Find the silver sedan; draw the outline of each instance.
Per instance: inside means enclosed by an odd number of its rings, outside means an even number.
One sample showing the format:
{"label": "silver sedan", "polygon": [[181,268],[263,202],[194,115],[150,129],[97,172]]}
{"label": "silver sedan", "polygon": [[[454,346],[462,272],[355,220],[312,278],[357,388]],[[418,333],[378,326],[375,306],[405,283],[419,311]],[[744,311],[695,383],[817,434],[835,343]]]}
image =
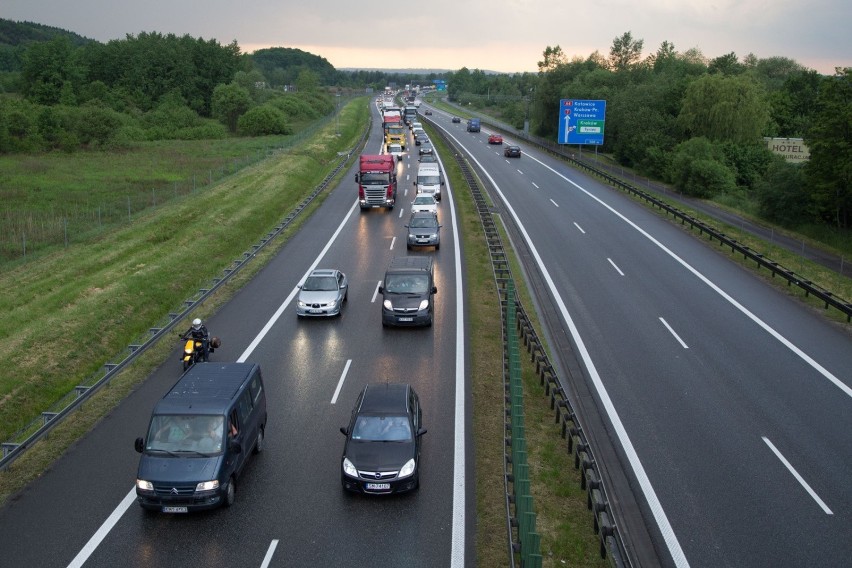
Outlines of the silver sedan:
{"label": "silver sedan", "polygon": [[345,273],[335,269],[314,269],[300,287],[296,305],[296,312],[298,317],[312,317],[335,316],[340,315],[342,307],[346,303],[348,294],[348,283]]}

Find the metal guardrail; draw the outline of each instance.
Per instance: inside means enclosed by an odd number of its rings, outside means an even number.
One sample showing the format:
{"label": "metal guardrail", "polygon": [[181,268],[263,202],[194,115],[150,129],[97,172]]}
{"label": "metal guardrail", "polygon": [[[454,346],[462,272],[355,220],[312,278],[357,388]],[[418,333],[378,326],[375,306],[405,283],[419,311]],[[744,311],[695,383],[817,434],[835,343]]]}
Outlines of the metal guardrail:
{"label": "metal guardrail", "polygon": [[847,323],[852,322],[852,302],[839,297],[833,293],[792,270],[787,268],[720,231],[657,198],[653,195],[599,169],[584,160],[576,158],[574,153],[569,154],[564,152],[561,146],[542,141],[489,119],[489,117],[476,113],[484,125],[512,136],[522,136],[526,141],[558,156],[578,168],[603,180],[614,187],[641,199],[675,218],[692,229],[698,229],[700,235],[706,234],[710,240],[717,239],[720,246],[730,247],[732,253],[742,254],[744,258],[755,262],[758,268],[766,268],[772,273],[772,277],[778,276],[786,280],[788,286],[795,286],[804,291],[806,297],[812,295],[822,301],[825,309],[833,307],[846,316]]}
{"label": "metal guardrail", "polygon": [[[545,395],[549,397],[551,409],[555,411],[555,422],[561,424],[561,436],[567,439],[567,451],[574,454],[574,466],[582,471],[581,488],[587,491],[587,506],[593,513],[593,530],[599,537],[601,558],[608,558],[610,564],[619,568],[631,566],[628,553],[621,535],[589,441],[571,402],[525,310],[515,294],[508,258],[490,208],[463,152],[442,130],[436,129],[444,143],[450,147],[474,200],[484,231],[502,308],[504,331],[504,384],[506,405],[514,406],[510,367],[510,344],[509,335],[513,332],[506,322],[516,320],[517,333],[530,355]],[[524,504],[519,510],[515,482],[520,471],[514,469],[517,460],[512,454],[513,438],[519,435],[513,429],[511,408],[506,407],[506,451],[504,471],[508,525],[509,556],[512,567],[518,559],[524,567],[535,566],[533,544],[521,541],[521,534],[535,532]],[[525,565],[524,550],[532,556]]]}
{"label": "metal guardrail", "polygon": [[1,442],[2,454],[0,461],[0,470],[5,469],[31,446],[46,435],[74,410],[80,407],[85,401],[113,379],[122,370],[161,338],[236,274],[276,237],[281,234],[318,195],[324,191],[349,161],[352,156],[366,141],[372,122],[372,118],[360,140],[354,148],[339,154],[340,160],[337,166],[314,188],[312,192],[287,214],[285,218],[240,257],[234,260],[230,266],[224,269],[221,277],[214,278],[210,287],[201,289],[192,297],[184,301],[182,310],[168,314],[168,319],[160,325],[150,328],[147,336],[138,342],[128,346],[128,352],[118,355],[123,358],[117,363],[104,363],[104,374],[95,380],[93,384],[76,386],[72,391],[17,432],[10,441]]}

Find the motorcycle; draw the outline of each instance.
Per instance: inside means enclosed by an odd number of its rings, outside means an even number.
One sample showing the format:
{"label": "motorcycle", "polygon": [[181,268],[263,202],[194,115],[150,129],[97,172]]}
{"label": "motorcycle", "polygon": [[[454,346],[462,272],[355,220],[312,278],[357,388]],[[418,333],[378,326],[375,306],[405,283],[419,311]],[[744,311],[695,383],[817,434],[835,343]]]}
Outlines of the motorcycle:
{"label": "motorcycle", "polygon": [[[206,360],[204,350],[204,343],[202,339],[180,337],[185,340],[183,353],[181,357],[184,371],[188,370],[191,366],[198,362]],[[221,340],[217,337],[212,337],[209,342],[208,351],[208,355],[221,345]]]}

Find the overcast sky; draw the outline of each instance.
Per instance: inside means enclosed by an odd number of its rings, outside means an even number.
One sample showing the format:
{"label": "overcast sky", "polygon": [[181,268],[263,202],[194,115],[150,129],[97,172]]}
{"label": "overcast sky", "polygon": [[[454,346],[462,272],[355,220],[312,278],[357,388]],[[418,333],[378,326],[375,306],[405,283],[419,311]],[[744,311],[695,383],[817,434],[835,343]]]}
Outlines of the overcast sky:
{"label": "overcast sky", "polygon": [[218,40],[222,45],[236,40],[244,53],[267,47],[294,47],[324,57],[337,68],[435,68],[455,70],[463,67],[504,72],[536,71],[545,47],[559,45],[568,56],[585,58],[596,50],[607,57],[614,38],[627,32],[644,41],[644,55],[655,52],[663,41],[672,42],[679,53],[697,47],[708,59],[733,52],[742,60],[749,52],[760,58],[783,56],[822,73],[831,74],[836,66],[852,68],[852,0],[598,0],[585,2],[566,0],[251,0],[243,2],[227,0],[0,0],[0,17],[18,21],[29,21],[62,28],[102,42],[144,32],[171,33]]}

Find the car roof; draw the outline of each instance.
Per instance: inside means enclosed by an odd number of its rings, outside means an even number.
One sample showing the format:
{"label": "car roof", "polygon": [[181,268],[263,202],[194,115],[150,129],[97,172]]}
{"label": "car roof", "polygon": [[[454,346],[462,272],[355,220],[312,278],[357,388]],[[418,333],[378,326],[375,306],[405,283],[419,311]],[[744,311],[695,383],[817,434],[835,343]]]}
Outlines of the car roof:
{"label": "car roof", "polygon": [[366,412],[371,413],[406,413],[408,410],[408,396],[410,385],[403,383],[376,383],[365,386],[364,393],[358,412],[362,413]]}

